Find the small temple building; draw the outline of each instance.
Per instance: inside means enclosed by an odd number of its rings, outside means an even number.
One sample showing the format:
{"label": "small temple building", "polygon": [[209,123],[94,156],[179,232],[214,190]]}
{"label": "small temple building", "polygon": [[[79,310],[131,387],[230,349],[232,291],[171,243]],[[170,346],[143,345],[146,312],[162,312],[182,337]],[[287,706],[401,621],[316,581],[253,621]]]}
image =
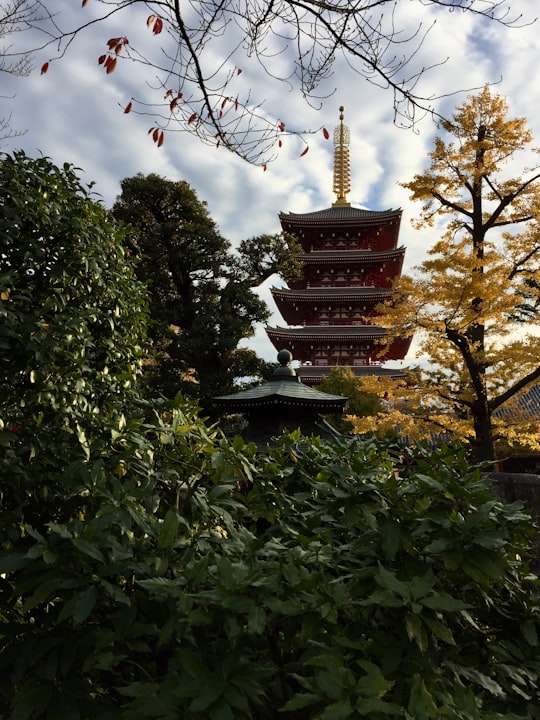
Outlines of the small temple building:
{"label": "small temple building", "polygon": [[322,392],[303,383],[291,365],[292,355],[289,350],[283,349],[277,355],[279,365],[266,383],[228,395],[214,397],[213,401],[220,412],[241,414],[248,424],[241,434],[245,441],[255,442],[259,447],[264,447],[275,437],[286,431],[300,430],[304,436],[317,436],[327,439],[339,437],[339,433],[324,419],[325,415],[337,414],[342,415],[346,407],[347,397]]}
{"label": "small temple building", "polygon": [[396,340],[384,347],[384,358],[380,355],[386,331],[376,323],[376,306],[391,297],[393,281],[400,276],[406,248],[397,246],[402,210],[375,211],[352,207],[347,198],[350,187],[349,129],[343,124],[344,108],[340,106],[340,125],[334,130],[334,192],[337,198],[330,208],[306,213],[281,213],[279,217],[283,231],[294,235],[302,246],[303,252],[298,256],[303,268],[302,278],[285,288],[271,288],[272,296],[287,326],[267,327],[267,335],[276,349],[288,347],[300,365],[298,370],[303,382],[311,386],[319,384],[336,365],[350,367],[356,375],[387,375],[399,377],[404,374],[400,368],[383,367],[383,362],[403,360],[411,343],[410,338]]}

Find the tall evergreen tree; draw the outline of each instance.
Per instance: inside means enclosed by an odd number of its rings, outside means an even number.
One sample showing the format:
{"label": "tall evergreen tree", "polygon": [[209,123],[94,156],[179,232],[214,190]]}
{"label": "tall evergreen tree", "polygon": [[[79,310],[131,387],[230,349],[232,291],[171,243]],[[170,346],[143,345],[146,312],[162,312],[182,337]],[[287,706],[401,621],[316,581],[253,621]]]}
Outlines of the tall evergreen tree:
{"label": "tall evergreen tree", "polygon": [[148,283],[153,327],[151,331],[156,351],[150,377],[155,388],[169,397],[181,389],[186,395],[199,397],[203,405],[212,395],[232,390],[235,378],[263,373],[267,365],[253,351],[237,347],[241,339],[253,336],[256,324],[268,319],[269,309],[252,289],[274,274],[279,273],[286,278],[294,277],[299,268],[293,254],[300,249],[292,237],[281,235],[257,237],[241,242],[236,252],[221,234],[209,214],[205,202],[200,200],[186,181],[171,181],[154,174],[140,175],[122,180],[122,192],[112,210],[114,216],[130,225],[133,250],[141,257],[138,266],[139,277]]}

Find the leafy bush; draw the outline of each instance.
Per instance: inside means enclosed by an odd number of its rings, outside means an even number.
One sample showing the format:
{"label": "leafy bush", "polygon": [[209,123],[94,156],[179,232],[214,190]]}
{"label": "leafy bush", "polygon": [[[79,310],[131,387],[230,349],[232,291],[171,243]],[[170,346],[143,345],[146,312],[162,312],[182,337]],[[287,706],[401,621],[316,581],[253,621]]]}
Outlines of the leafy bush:
{"label": "leafy bush", "polygon": [[5,538],[1,556],[4,645],[0,660],[3,694],[9,718],[213,718],[415,718],[535,718],[540,709],[536,695],[539,677],[537,580],[527,574],[526,555],[531,532],[530,521],[518,505],[507,506],[492,497],[488,481],[456,452],[418,456],[408,468],[375,443],[331,444],[285,436],[280,447],[263,454],[237,440],[230,445],[183,408],[167,407],[153,422],[129,422],[117,430],[109,452],[125,462],[109,470],[103,458],[71,464],[63,474],[71,487],[70,498],[56,497],[60,513],[40,533],[26,523]]}

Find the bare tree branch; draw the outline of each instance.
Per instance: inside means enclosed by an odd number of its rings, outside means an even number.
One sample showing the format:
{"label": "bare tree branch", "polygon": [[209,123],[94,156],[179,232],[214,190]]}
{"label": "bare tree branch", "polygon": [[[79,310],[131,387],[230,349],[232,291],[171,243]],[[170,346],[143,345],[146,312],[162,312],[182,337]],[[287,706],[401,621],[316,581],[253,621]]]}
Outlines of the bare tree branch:
{"label": "bare tree branch", "polygon": [[[343,57],[351,70],[369,82],[392,91],[395,123],[411,127],[425,114],[435,115],[434,102],[442,96],[425,97],[417,89],[420,78],[448,59],[424,67],[420,60],[426,37],[436,27],[434,14],[463,12],[509,27],[518,27],[526,22],[519,16],[513,18],[500,0],[410,0],[424,7],[428,23],[408,31],[403,27],[400,0],[192,0],[84,0],[80,24],[71,29],[61,29],[62,14],[53,15],[40,0],[35,0],[46,16],[31,20],[23,19],[23,25],[42,32],[43,42],[25,50],[34,52],[52,50],[49,63],[64,57],[76,37],[97,23],[105,25],[114,16],[121,16],[127,29],[141,22],[140,12],[146,11],[149,39],[144,49],[136,46],[126,37],[110,39],[99,59],[108,74],[122,61],[144,66],[155,72],[157,98],[132,98],[126,110],[152,117],[152,137],[161,144],[164,132],[189,131],[208,145],[221,144],[251,163],[264,165],[275,157],[283,133],[304,134],[311,130],[290,127],[274,112],[268,112],[263,95],[264,88],[246,85],[238,76],[255,60],[270,77],[287,83],[313,104],[333,93],[324,84],[332,75],[337,57]],[[93,7],[102,6],[101,15],[85,21],[83,7],[91,2]],[[454,92],[472,89],[456,88]]]}

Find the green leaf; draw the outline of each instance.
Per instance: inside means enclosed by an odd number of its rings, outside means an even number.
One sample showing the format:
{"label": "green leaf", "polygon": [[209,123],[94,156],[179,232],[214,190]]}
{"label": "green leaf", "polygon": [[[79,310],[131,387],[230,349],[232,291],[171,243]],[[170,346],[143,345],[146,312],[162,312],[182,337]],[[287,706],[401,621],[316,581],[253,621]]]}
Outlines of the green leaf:
{"label": "green leaf", "polygon": [[47,580],[40,585],[35,591],[25,602],[22,609],[27,612],[57,593],[60,581],[56,576]]}
{"label": "green leaf", "polygon": [[318,696],[312,693],[298,693],[279,709],[279,712],[290,712],[298,710],[301,710],[314,704],[319,700]]}
{"label": "green leaf", "polygon": [[381,528],[382,546],[385,557],[388,561],[392,561],[395,557],[400,546],[401,534],[400,524],[393,520],[387,520],[382,524]]}
{"label": "green leaf", "polygon": [[21,569],[27,566],[31,562],[31,558],[28,557],[26,553],[7,550],[0,555],[0,574],[7,574]]}
{"label": "green leaf", "polygon": [[425,652],[428,645],[427,636],[421,619],[419,615],[412,613],[407,613],[405,624],[408,637],[411,641],[415,641],[422,653]]}
{"label": "green leaf", "polygon": [[91,543],[83,539],[79,538],[72,538],[71,541],[74,547],[81,552],[86,555],[96,560],[101,563],[105,562],[103,555],[100,550]]}
{"label": "green leaf", "polygon": [[419,602],[423,605],[434,610],[447,611],[451,612],[456,611],[465,610],[471,607],[471,605],[456,598],[453,598],[447,595],[435,595],[419,599]]}
{"label": "green leaf", "polygon": [[248,615],[247,628],[248,632],[256,635],[260,635],[265,631],[266,625],[266,613],[263,607],[256,605],[252,605],[249,610]]}
{"label": "green leaf", "polygon": [[14,696],[13,711],[9,716],[11,720],[30,720],[40,716],[42,712],[46,709],[50,701],[52,694],[52,686],[48,684],[40,684],[34,679],[24,684]]}
{"label": "green leaf", "polygon": [[354,712],[349,700],[342,700],[328,705],[320,716],[321,720],[351,720],[354,716]]}
{"label": "green leaf", "polygon": [[397,579],[396,574],[388,570],[383,566],[379,564],[378,572],[376,576],[377,582],[385,588],[394,593],[406,599],[410,599],[411,593],[408,584]]}
{"label": "green leaf", "polygon": [[77,595],[74,604],[72,614],[73,622],[76,624],[80,624],[86,620],[94,608],[97,598],[97,588],[93,585]]}
{"label": "green leaf", "polygon": [[220,677],[215,675],[206,679],[197,697],[193,699],[189,707],[190,711],[194,713],[203,711],[210,707],[223,693],[226,687],[226,681]]}
{"label": "green leaf", "polygon": [[538,636],[536,628],[536,624],[532,620],[528,620],[520,624],[521,632],[524,638],[530,646],[534,647],[538,647]]}
{"label": "green leaf", "polygon": [[163,521],[160,526],[157,544],[158,550],[168,549],[172,548],[177,538],[179,525],[179,519],[176,509],[170,508],[167,512]]}

